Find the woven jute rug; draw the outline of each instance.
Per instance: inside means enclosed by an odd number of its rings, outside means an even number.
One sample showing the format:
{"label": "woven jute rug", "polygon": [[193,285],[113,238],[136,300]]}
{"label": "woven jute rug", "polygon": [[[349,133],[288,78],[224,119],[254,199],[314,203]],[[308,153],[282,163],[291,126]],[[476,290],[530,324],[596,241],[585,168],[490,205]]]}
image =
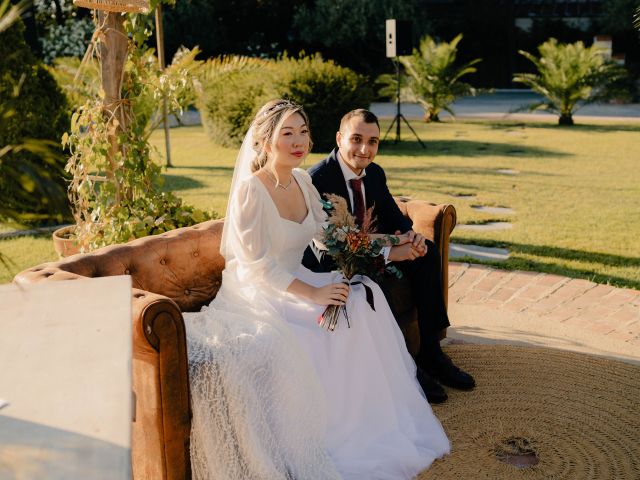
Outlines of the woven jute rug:
{"label": "woven jute rug", "polygon": [[548,349],[506,346],[455,345],[446,347],[446,351],[458,366],[474,375],[478,385],[472,393],[448,389],[449,400],[443,404],[434,406],[434,412],[441,421],[452,443],[452,452],[418,476],[417,480],[444,479],[544,479],[601,480],[640,479],[640,367],[587,355]]}

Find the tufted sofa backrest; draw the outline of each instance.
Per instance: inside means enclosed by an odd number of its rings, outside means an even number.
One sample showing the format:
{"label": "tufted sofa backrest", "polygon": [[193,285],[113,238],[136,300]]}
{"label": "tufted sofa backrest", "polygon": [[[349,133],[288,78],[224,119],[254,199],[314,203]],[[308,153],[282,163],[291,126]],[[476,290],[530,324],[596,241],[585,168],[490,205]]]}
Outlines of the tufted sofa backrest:
{"label": "tufted sofa backrest", "polygon": [[181,311],[197,311],[214,298],[220,286],[224,260],[219,251],[223,224],[223,220],[212,220],[197,225],[178,229],[158,235],[145,237],[127,243],[106,247],[91,253],[74,255],[57,262],[48,263],[24,271],[15,279],[19,282],[36,282],[46,277],[60,277],[60,281],[69,277],[65,272],[85,277],[99,277],[119,275],[132,275],[132,287],[166,296],[177,303]]}
{"label": "tufted sofa backrest", "polygon": [[[45,263],[19,273],[14,280],[19,283],[34,283],[43,280],[67,280],[79,277],[97,277],[119,275],[131,275],[133,288],[166,296],[175,301],[181,311],[198,311],[214,298],[220,286],[224,260],[219,252],[223,223],[223,219],[218,219],[129,242],[102,248],[92,253],[75,255],[56,262]],[[441,250],[443,279],[448,278],[448,238],[455,225],[456,219],[455,209],[449,205],[436,205],[418,200],[412,200],[400,197],[395,199],[402,213],[413,220],[415,229],[436,243]],[[448,288],[444,283],[445,300]]]}

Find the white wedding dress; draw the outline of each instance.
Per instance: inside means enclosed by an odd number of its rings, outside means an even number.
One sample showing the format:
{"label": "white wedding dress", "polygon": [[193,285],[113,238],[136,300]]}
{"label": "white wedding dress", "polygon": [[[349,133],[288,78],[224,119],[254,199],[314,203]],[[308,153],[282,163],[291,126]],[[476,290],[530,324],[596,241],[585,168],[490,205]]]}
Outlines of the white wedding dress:
{"label": "white wedding dress", "polygon": [[340,280],[337,273],[313,273],[300,264],[303,252],[326,218],[308,173],[296,168],[294,177],[304,193],[308,214],[301,224],[281,218],[266,188],[256,176],[246,177],[239,185],[229,208],[226,223],[226,263],[221,289],[211,304],[200,312],[185,314],[188,344],[193,415],[191,442],[191,455],[194,479],[253,480],[410,479],[450,450],[449,441],[415,380],[416,367],[406,348],[403,337],[379,287],[367,278],[358,278],[374,290],[375,312],[366,301],[362,285],[353,286],[347,304],[351,329],[341,317],[337,329],[332,332],[318,326],[317,319],[325,307],[303,301],[284,291],[295,277],[317,287]]}

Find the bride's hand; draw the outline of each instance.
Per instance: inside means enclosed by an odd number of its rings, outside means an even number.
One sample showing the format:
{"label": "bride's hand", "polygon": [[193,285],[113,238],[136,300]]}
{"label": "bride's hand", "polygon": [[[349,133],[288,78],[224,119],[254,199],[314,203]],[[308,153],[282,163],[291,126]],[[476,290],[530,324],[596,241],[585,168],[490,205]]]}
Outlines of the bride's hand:
{"label": "bride's hand", "polygon": [[346,303],[350,290],[349,285],[342,283],[334,283],[321,287],[315,288],[311,301],[320,305],[343,305]]}

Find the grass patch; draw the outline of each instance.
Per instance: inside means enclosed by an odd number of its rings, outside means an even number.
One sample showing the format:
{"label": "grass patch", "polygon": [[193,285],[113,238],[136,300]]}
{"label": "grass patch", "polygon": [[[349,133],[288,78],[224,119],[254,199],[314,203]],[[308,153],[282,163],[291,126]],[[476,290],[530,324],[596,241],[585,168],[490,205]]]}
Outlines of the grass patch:
{"label": "grass patch", "polygon": [[[502,219],[513,224],[513,229],[485,232],[454,230],[453,241],[506,248],[512,253],[509,261],[494,265],[501,268],[541,271],[640,289],[640,177],[638,161],[640,157],[640,124],[613,125],[605,122],[571,127],[559,127],[544,123],[530,123],[498,121],[469,121],[452,123],[426,124],[418,121],[411,123],[427,146],[424,150],[404,128],[404,141],[397,145],[390,143],[381,146],[377,160],[386,170],[391,192],[437,203],[454,203],[458,213],[458,223],[480,224],[495,220],[496,216],[472,209],[471,205],[502,206],[514,209],[515,213]],[[224,215],[237,150],[218,146],[209,141],[201,127],[186,127],[171,130],[172,161],[176,167],[165,172],[165,189],[174,191],[187,202],[202,208],[212,208]],[[55,257],[48,237],[0,241],[0,251],[11,258],[20,270]],[[162,131],[155,131],[151,140],[164,152]],[[325,156],[316,152],[306,160],[306,168]],[[500,174],[499,169],[519,171],[517,175]],[[0,266],[0,281],[9,281],[12,276],[4,275]],[[453,196],[462,193],[475,195],[467,198]],[[389,125],[382,121],[383,133]]]}
{"label": "grass patch", "polygon": [[[422,150],[417,142],[408,141],[398,145],[389,144],[382,147],[378,158],[388,175],[390,187],[393,192],[440,203],[454,203],[458,213],[458,223],[480,224],[496,220],[495,216],[472,209],[471,205],[502,206],[514,209],[516,213],[502,219],[513,224],[513,229],[485,232],[454,230],[453,238],[455,242],[508,248],[512,257],[504,263],[482,262],[503,268],[539,271],[587,279],[601,283],[640,289],[640,211],[637,206],[640,198],[640,174],[638,170],[640,125],[583,125],[562,128],[543,123],[485,122],[414,124],[428,149]],[[451,196],[452,192],[476,193],[475,197],[463,198]],[[499,174],[498,169],[518,170],[518,175]]]}
{"label": "grass patch", "polygon": [[16,274],[29,267],[37,265],[44,262],[54,261],[58,258],[53,248],[53,242],[51,238],[51,234],[34,237],[23,237],[10,239],[0,240],[0,254],[2,254],[5,260],[5,264],[0,263],[0,283],[9,283]]}

